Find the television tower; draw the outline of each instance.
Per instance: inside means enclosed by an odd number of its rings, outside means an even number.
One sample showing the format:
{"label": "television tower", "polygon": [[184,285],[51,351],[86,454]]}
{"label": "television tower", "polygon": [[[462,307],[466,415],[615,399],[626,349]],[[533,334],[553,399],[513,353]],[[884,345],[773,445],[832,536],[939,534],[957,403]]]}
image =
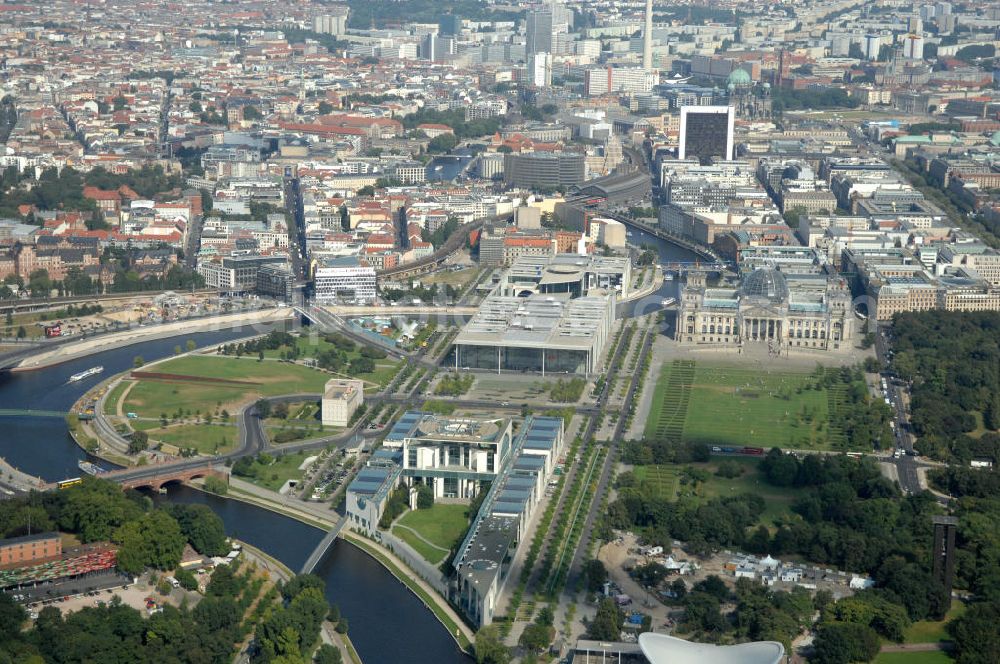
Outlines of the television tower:
{"label": "television tower", "polygon": [[643,69],[648,71],[653,69],[652,58],[652,42],[653,10],[653,4],[652,0],[646,0],[645,10],[645,14],[643,50],[643,56],[642,65]]}

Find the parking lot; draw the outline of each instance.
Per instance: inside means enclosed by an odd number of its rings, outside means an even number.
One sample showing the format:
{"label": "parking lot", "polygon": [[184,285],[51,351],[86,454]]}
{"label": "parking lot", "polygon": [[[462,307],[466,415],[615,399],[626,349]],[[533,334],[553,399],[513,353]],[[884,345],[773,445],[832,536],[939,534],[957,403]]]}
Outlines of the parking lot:
{"label": "parking lot", "polygon": [[324,452],[320,459],[307,470],[302,479],[302,486],[305,487],[314,482],[309,496],[301,496],[305,499],[316,501],[323,501],[339,488],[349,475],[356,458],[356,454],[350,453],[345,454],[340,449],[328,452]]}

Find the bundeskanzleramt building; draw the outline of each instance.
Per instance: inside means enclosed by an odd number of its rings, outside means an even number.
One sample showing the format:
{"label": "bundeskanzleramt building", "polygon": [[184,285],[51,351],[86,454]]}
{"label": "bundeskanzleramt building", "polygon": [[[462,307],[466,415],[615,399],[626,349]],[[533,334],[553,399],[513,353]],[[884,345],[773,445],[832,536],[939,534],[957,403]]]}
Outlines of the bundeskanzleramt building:
{"label": "bundeskanzleramt building", "polygon": [[410,487],[423,484],[433,488],[435,498],[474,498],[485,484],[493,481],[511,453],[513,438],[513,423],[511,419],[485,420],[445,417],[417,411],[407,411],[395,424],[383,442],[383,448],[401,450],[402,479]]}
{"label": "bundeskanzleramt building", "polygon": [[399,450],[380,449],[375,451],[365,467],[359,471],[348,487],[346,494],[346,513],[349,528],[370,536],[375,534],[391,492],[399,483],[400,477]]}
{"label": "bundeskanzleramt building", "polygon": [[736,284],[708,287],[704,272],[689,272],[682,294],[675,335],[677,341],[727,346],[738,346],[753,342],[765,342],[779,349],[833,350],[850,343],[853,336],[853,315],[850,292],[844,278],[821,275],[786,275],[775,268],[760,268],[746,275]]}
{"label": "bundeskanzleramt building", "polygon": [[514,441],[512,454],[491,486],[475,519],[454,558],[456,573],[451,582],[449,599],[462,610],[476,627],[492,623],[498,599],[508,578],[511,564],[526,533],[564,446],[564,423],[562,418],[544,417],[529,417]]}

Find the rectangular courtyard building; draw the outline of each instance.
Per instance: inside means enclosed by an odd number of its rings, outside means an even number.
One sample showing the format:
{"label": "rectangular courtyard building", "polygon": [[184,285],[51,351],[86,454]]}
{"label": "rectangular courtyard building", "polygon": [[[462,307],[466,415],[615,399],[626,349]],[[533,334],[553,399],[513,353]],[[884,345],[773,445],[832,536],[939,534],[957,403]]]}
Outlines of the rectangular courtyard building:
{"label": "rectangular courtyard building", "polygon": [[572,293],[532,294],[522,297],[493,294],[483,302],[478,312],[462,330],[453,342],[456,370],[460,368],[491,370],[500,373],[504,371],[579,374],[592,374],[597,372],[614,324],[616,296],[613,292],[592,291],[588,295],[572,298]]}

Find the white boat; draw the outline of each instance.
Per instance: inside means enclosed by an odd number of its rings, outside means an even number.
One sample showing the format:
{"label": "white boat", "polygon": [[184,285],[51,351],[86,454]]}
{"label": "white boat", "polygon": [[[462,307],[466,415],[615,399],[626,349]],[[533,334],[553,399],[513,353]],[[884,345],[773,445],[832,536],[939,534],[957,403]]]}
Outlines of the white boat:
{"label": "white boat", "polygon": [[662,300],[662,306],[667,307],[673,306],[673,305],[677,303],[675,298],[667,298]]}
{"label": "white boat", "polygon": [[105,472],[105,470],[99,466],[90,462],[84,460],[78,461],[78,468],[84,472],[90,475],[97,475],[101,473]]}
{"label": "white boat", "polygon": [[78,373],[73,375],[69,378],[69,382],[76,382],[82,380],[91,376],[96,375],[102,373],[104,369],[103,366],[97,366]]}
{"label": "white boat", "polygon": [[672,281],[674,279],[674,275],[672,272],[668,272],[664,274],[664,279],[668,281]]}

